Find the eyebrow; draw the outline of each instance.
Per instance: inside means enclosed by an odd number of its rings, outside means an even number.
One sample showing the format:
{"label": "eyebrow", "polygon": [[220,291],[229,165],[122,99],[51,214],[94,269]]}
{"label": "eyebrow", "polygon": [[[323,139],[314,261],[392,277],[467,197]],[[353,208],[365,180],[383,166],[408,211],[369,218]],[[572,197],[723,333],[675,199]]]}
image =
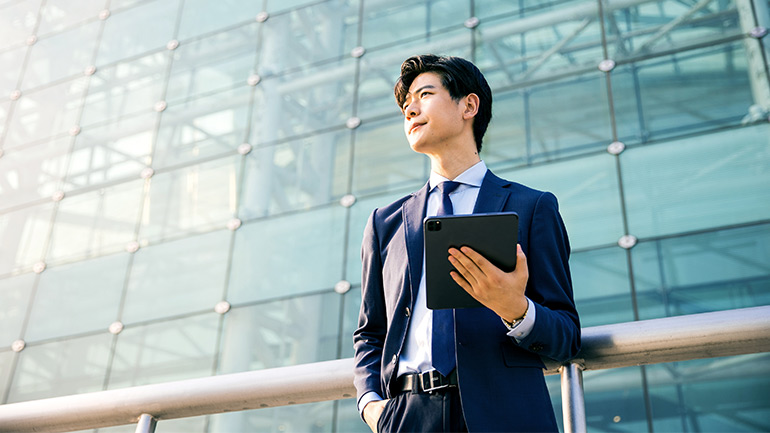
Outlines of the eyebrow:
{"label": "eyebrow", "polygon": [[407,98],[414,95],[419,93],[423,90],[428,89],[434,89],[437,87],[436,86],[429,84],[421,87],[412,92],[407,92],[407,93],[404,98],[404,103],[406,102]]}

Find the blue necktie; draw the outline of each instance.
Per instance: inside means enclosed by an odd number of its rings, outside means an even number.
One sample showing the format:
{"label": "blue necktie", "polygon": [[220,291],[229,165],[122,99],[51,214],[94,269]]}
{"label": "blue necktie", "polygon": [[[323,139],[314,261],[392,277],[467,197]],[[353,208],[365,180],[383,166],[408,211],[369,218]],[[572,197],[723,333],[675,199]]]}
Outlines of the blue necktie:
{"label": "blue necktie", "polygon": [[[433,310],[433,317],[432,324],[433,328],[432,343],[432,357],[433,367],[443,375],[448,376],[455,366],[455,346],[454,323],[453,309],[442,309],[438,310]],[[453,207],[449,195],[452,192],[460,185],[460,183],[451,181],[446,181],[437,185],[438,190],[442,193],[442,199],[438,209],[437,216],[448,215],[453,215]]]}

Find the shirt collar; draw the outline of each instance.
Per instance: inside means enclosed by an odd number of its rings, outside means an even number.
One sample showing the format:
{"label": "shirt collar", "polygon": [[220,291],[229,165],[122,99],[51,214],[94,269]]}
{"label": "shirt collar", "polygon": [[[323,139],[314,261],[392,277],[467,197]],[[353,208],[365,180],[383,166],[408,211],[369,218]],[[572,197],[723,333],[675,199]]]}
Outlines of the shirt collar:
{"label": "shirt collar", "polygon": [[[487,167],[482,159],[481,160],[456,177],[454,181],[467,185],[475,187],[480,187],[487,172]],[[450,180],[437,173],[432,171],[429,180],[429,188],[431,189],[440,183]]]}

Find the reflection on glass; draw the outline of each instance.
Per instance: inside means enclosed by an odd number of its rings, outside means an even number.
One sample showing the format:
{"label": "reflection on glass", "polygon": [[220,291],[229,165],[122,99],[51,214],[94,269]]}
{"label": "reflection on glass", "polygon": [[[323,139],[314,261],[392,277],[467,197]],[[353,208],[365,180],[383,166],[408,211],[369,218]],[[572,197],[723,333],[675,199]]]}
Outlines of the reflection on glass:
{"label": "reflection on glass", "polygon": [[33,33],[36,24],[38,20],[38,16],[41,0],[23,0],[25,1],[7,2],[3,5],[0,5],[0,49],[18,44],[23,43],[28,36]]}
{"label": "reflection on glass", "polygon": [[[18,276],[4,279],[0,279],[0,303],[3,307],[0,310],[0,347],[6,348],[10,348],[12,342],[20,338],[23,324],[27,311],[35,280],[35,275],[30,273]],[[0,371],[5,370],[0,367]]]}
{"label": "reflection on glass", "polygon": [[106,331],[110,324],[118,318],[118,309],[128,263],[129,256],[126,252],[58,267],[49,267],[40,276],[27,330],[24,337],[28,342],[94,331]]}
{"label": "reflection on glass", "polygon": [[345,129],[291,141],[285,144],[268,146],[254,149],[246,159],[246,171],[240,203],[238,217],[243,220],[300,209],[306,209],[338,200],[347,191],[350,155],[350,130]]}
{"label": "reflection on glass", "polygon": [[9,391],[8,403],[40,399],[102,390],[109,358],[112,335],[106,332],[102,334],[37,345],[28,345],[19,355],[19,359]]}
{"label": "reflection on glass", "polygon": [[143,57],[120,62],[111,67],[98,68],[91,78],[80,124],[85,128],[89,125],[102,122],[111,119],[120,119],[138,113],[146,113],[153,112],[154,105],[161,99],[164,86],[163,80],[165,76],[169,55],[165,52],[158,52]]}
{"label": "reflection on glass", "polygon": [[750,432],[770,430],[770,396],[767,392],[770,381],[770,355],[766,353],[732,357],[685,361],[677,363],[647,366],[650,395],[652,406],[654,431]]}
{"label": "reflection on glass", "polygon": [[16,146],[70,131],[72,127],[77,125],[78,116],[87,82],[87,76],[73,80],[65,82],[33,92],[23,93],[20,99],[15,102],[14,110],[8,124],[7,134],[3,146],[5,150]]}
{"label": "reflection on glass", "polygon": [[81,259],[124,250],[127,243],[135,239],[136,224],[141,206],[144,181],[140,179],[95,191],[67,197],[59,203],[52,235],[52,243],[47,259],[49,263],[65,260]]}
{"label": "reflection on glass", "polygon": [[559,209],[569,234],[570,243],[573,249],[579,249],[616,243],[623,234],[623,225],[614,157],[605,153],[575,160],[503,171],[495,173],[503,178],[523,184],[535,189],[553,192],[559,201]]}
{"label": "reflection on glass", "polygon": [[40,16],[40,22],[37,32],[41,35],[65,29],[74,25],[81,24],[87,21],[96,20],[100,11],[104,9],[107,5],[106,0],[58,0],[55,2],[46,2],[41,9]]}
{"label": "reflection on glass", "polygon": [[341,279],[345,220],[345,207],[335,204],[330,207],[256,221],[242,226],[236,231],[228,296],[228,301],[234,304],[301,294],[330,288]]}
{"label": "reflection on glass", "polygon": [[466,0],[435,0],[423,2],[410,3],[398,2],[364,2],[363,41],[362,45],[367,48],[388,45],[401,41],[412,41],[442,29],[462,26],[463,22],[470,17],[470,3]]}
{"label": "reflection on glass", "polygon": [[140,238],[144,241],[154,241],[171,238],[179,235],[202,232],[225,227],[236,211],[237,188],[242,156],[236,155],[164,173],[155,174],[151,179],[147,203],[143,210],[141,218]]}
{"label": "reflection on glass", "polygon": [[132,117],[122,117],[101,126],[85,127],[75,139],[68,167],[65,191],[74,190],[123,178],[134,179],[140,176],[141,171],[150,164],[151,158],[153,134],[157,116],[155,113]]}
{"label": "reflection on glass", "polygon": [[770,253],[767,248],[770,238],[770,225],[760,225],[641,243],[632,250],[636,287],[641,318],[645,319],[698,313],[770,304]]}
{"label": "reflection on glass", "polygon": [[50,202],[30,207],[25,207],[15,211],[0,214],[0,239],[2,239],[2,248],[0,248],[0,275],[23,270],[30,270],[33,264],[43,259],[50,231],[51,220],[54,204]]}
{"label": "reflection on glass", "polygon": [[253,22],[255,17],[260,10],[261,1],[244,2],[236,0],[220,0],[216,2],[212,2],[205,0],[185,0],[182,10],[178,37],[181,41],[192,37],[246,22]]}
{"label": "reflection on glass", "polygon": [[234,308],[226,316],[219,373],[229,373],[247,371],[324,361],[336,358],[339,321],[340,295],[331,292],[326,294],[300,297],[265,303],[249,307]]}
{"label": "reflection on glass", "polygon": [[0,209],[10,208],[26,202],[30,202],[44,198],[50,198],[56,190],[61,188],[61,181],[67,166],[72,137],[67,136],[49,140],[37,145],[14,149],[4,153],[0,159]]}
{"label": "reflection on glass", "polygon": [[[23,60],[28,48],[26,45],[18,48],[3,52],[0,52],[0,62],[3,66],[0,70],[0,95],[4,100],[14,90],[18,88],[17,86],[20,72],[23,64]],[[0,125],[4,125],[4,117],[0,113]],[[0,9],[0,17],[2,14],[2,9]],[[3,131],[0,128],[0,133]]]}
{"label": "reflection on glass", "polygon": [[[173,59],[171,72],[166,93],[166,100],[173,102],[240,84],[244,84],[253,70],[257,52],[258,36],[258,24],[254,22],[247,25],[213,35],[196,41],[184,42],[173,52]],[[196,8],[191,8],[192,4],[185,3],[185,12],[198,13],[219,9],[222,2],[199,2],[209,6],[200,5]],[[239,1],[239,8],[248,7]],[[238,15],[241,19],[246,15]]]}
{"label": "reflection on glass", "polygon": [[[629,231],[639,238],[685,232],[755,221],[770,215],[770,150],[770,126],[760,125],[754,127],[737,129],[670,142],[663,146],[655,145],[629,149],[621,155],[622,173],[628,212]],[[737,147],[725,143],[741,143]]]}
{"label": "reflection on glass", "polygon": [[526,115],[529,97],[527,93],[517,91],[513,92],[499,93],[494,94],[493,111],[493,116],[483,139],[481,157],[490,169],[498,167],[508,167],[525,164],[529,161],[531,150],[529,145],[530,139],[528,135],[528,119]]}
{"label": "reflection on glass", "polygon": [[125,303],[121,319],[126,324],[212,309],[222,297],[226,274],[227,261],[232,233],[228,230],[221,230],[204,235],[188,237],[180,240],[142,248],[135,253],[130,275]]}
{"label": "reflection on glass", "polygon": [[582,327],[594,326],[626,322],[634,320],[626,251],[616,246],[602,249],[573,253],[570,258],[570,266],[572,277],[575,302],[580,315]]}
{"label": "reflection on glass", "polygon": [[66,77],[82,75],[85,68],[93,63],[94,48],[96,44],[96,38],[101,22],[93,22],[55,35],[40,39],[31,48],[22,83],[22,90],[33,88]]}
{"label": "reflection on glass", "polygon": [[99,66],[155,49],[165,49],[166,43],[172,39],[179,7],[179,0],[155,0],[145,2],[132,8],[113,13],[106,21],[100,43],[99,50],[95,65]]}
{"label": "reflection on glass", "polygon": [[109,380],[109,389],[114,389],[156,383],[202,377],[211,375],[215,355],[217,330],[220,316],[212,311],[201,315],[135,327],[128,326],[119,334]]}

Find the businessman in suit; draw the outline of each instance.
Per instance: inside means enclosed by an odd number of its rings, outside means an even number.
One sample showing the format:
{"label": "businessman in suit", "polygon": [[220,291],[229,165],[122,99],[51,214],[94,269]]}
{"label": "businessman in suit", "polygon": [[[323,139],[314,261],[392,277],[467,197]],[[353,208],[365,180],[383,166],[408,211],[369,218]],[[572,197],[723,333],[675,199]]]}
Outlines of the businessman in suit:
{"label": "businessman in suit", "polygon": [[[574,304],[568,261],[569,243],[554,195],[496,177],[479,158],[482,139],[491,117],[492,93],[482,73],[471,63],[458,57],[413,56],[404,62],[394,92],[404,116],[404,131],[412,149],[429,157],[432,171],[427,184],[420,190],[372,212],[365,229],[362,247],[362,302],[357,329],[354,333],[355,377],[359,412],[373,431],[474,431],[558,431],[543,375],[541,355],[564,363],[577,354],[580,344],[580,324]],[[501,212],[514,210],[519,216],[519,245],[511,247],[511,254],[516,254],[516,269],[505,273],[469,247],[447,250],[447,259],[453,264],[452,278],[486,307],[448,310],[429,310],[426,305],[422,222],[427,215]]]}

